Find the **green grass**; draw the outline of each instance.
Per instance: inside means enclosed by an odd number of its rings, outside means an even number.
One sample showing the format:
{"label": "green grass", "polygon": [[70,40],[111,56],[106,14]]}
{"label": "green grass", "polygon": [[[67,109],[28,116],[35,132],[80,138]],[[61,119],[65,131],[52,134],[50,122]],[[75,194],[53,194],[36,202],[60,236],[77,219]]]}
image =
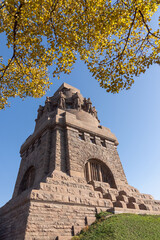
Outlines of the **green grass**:
{"label": "green grass", "polygon": [[113,215],[107,218],[105,217],[109,214],[105,213],[101,213],[97,215],[97,221],[89,227],[87,226],[83,229],[79,235],[72,238],[72,240],[160,240],[160,216],[146,215],[125,214],[121,214]]}

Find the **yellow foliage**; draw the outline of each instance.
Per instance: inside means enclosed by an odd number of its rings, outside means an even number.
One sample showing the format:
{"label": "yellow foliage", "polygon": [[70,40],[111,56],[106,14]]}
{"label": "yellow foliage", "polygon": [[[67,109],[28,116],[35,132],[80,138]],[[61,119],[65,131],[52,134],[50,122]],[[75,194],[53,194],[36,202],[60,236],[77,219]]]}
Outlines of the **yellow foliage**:
{"label": "yellow foliage", "polygon": [[160,4],[160,0],[121,0],[117,1],[105,0],[36,0],[28,0],[5,0],[0,2],[0,33],[5,33],[7,37],[7,46],[13,49],[13,53],[7,64],[4,63],[2,58],[0,58],[0,109],[4,108],[9,97],[19,96],[23,98],[27,96],[39,97],[43,95],[50,85],[47,67],[55,63],[56,67],[53,73],[54,77],[59,77],[61,72],[69,74],[77,58],[77,52],[83,61],[87,64],[88,68],[99,82],[101,87],[105,88],[107,92],[117,93],[122,89],[129,89],[134,82],[133,77],[145,72],[148,67],[154,63],[159,63],[160,43],[160,33],[159,29],[153,32],[149,25],[152,16],[157,10]]}

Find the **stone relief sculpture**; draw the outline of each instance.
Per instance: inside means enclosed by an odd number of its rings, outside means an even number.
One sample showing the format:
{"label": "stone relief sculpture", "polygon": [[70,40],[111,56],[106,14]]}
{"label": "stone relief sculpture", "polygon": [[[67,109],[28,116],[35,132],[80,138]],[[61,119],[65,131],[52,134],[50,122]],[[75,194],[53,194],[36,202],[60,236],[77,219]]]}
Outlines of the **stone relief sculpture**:
{"label": "stone relief sculpture", "polygon": [[71,97],[67,98],[66,93],[67,92],[61,91],[54,97],[47,97],[45,102],[45,106],[44,107],[40,105],[38,110],[38,114],[37,119],[40,119],[43,114],[46,113],[54,111],[57,107],[64,110],[69,109],[77,109],[78,111],[82,110],[89,113],[98,120],[97,111],[95,107],[96,106],[92,106],[92,103],[90,98],[86,99],[87,98],[82,98],[82,96],[80,96],[79,92],[72,93]]}

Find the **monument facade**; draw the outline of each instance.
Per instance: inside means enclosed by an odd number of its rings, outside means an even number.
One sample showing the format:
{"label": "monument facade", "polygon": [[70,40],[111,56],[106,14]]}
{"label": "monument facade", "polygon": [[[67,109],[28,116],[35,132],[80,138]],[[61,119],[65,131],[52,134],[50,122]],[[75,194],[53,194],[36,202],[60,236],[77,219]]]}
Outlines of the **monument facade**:
{"label": "monument facade", "polygon": [[21,162],[12,199],[4,206],[0,210],[0,239],[15,240],[29,239],[60,240],[65,240],[69,239],[80,231],[84,226],[92,223],[95,219],[95,214],[101,211],[111,211],[115,213],[127,212],[142,214],[160,214],[160,201],[154,200],[152,195],[142,194],[136,189],[128,184],[117,150],[118,141],[116,137],[108,128],[101,126],[97,114],[96,108],[93,106],[90,98],[87,99],[82,96],[79,90],[65,83],[54,93],[53,97],[47,97],[44,106],[39,106],[35,129],[32,135],[28,137],[22,146],[20,151],[21,157]]}

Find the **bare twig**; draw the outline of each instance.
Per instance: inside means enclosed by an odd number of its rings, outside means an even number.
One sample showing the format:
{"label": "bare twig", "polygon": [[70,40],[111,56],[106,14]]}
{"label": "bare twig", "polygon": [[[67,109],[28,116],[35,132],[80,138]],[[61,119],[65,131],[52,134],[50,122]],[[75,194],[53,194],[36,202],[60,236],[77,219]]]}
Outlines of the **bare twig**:
{"label": "bare twig", "polygon": [[136,51],[137,54],[141,49],[142,47],[143,46],[143,50],[145,46],[142,45],[145,44],[143,43],[147,40],[148,42],[148,39],[149,33],[146,34],[148,35],[144,36],[146,37],[141,40],[141,44],[137,50]]}

